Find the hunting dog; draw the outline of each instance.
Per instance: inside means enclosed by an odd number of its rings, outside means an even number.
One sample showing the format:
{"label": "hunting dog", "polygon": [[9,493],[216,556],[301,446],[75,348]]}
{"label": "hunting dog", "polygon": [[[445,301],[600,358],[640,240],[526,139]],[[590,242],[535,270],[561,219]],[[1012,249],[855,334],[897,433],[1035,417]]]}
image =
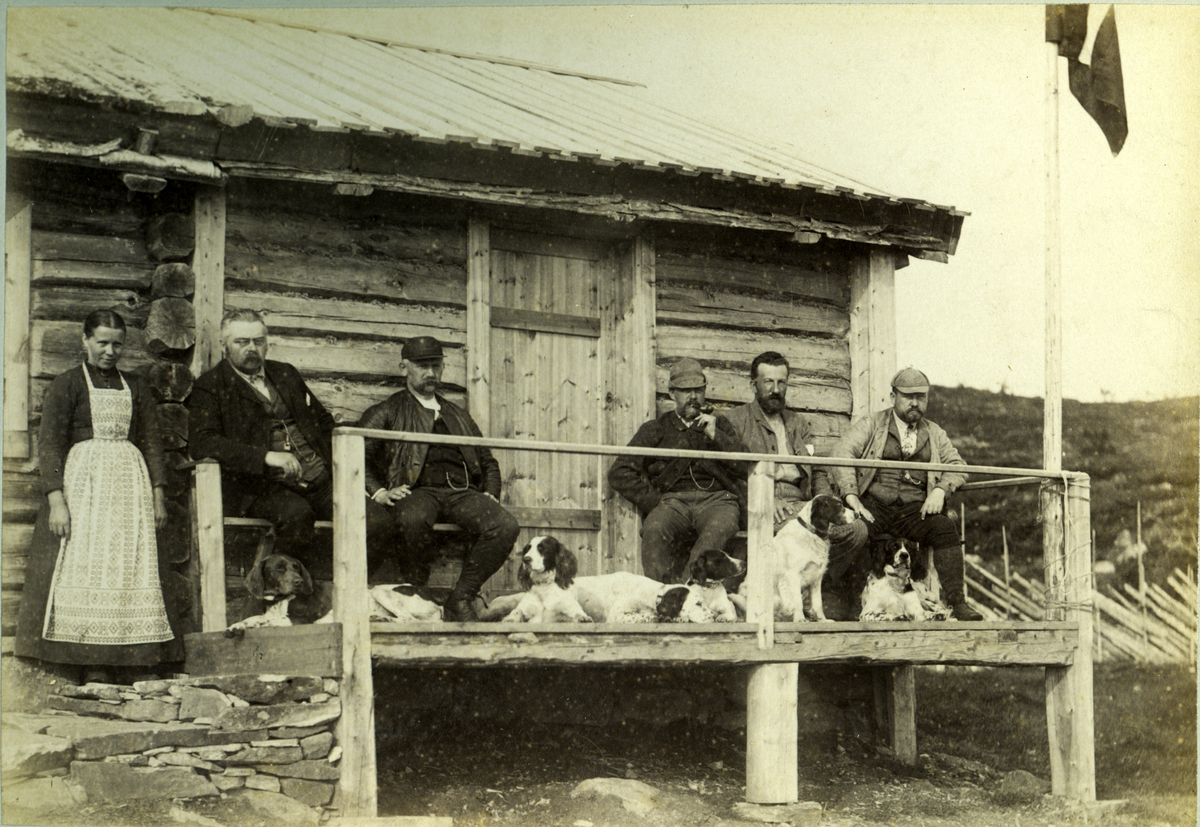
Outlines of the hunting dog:
{"label": "hunting dog", "polygon": [[674,622],[704,623],[714,621],[713,612],[704,605],[702,589],[683,585],[665,584],[647,577],[628,572],[615,572],[609,574],[577,578],[575,591],[581,606],[597,622],[619,623]]}
{"label": "hunting dog", "polygon": [[739,576],[745,572],[745,563],[718,549],[710,549],[699,554],[690,566],[688,586],[699,591],[702,605],[712,613],[716,622],[737,622],[738,613],[726,589],[725,581],[730,578]]}
{"label": "hunting dog", "polygon": [[226,637],[238,637],[249,628],[330,622],[332,604],[331,585],[327,583],[314,583],[307,569],[299,560],[287,555],[272,553],[263,556],[254,564],[246,578],[246,586],[257,613],[229,626],[225,631]]}
{"label": "hunting dog", "polygon": [[922,621],[927,618],[920,594],[912,587],[912,556],[901,538],[891,538],[883,545],[882,554],[878,555],[875,564],[861,595],[862,609],[860,621],[890,621],[901,620]]}
{"label": "hunting dog", "polygon": [[578,569],[577,561],[573,553],[552,536],[538,536],[531,539],[522,552],[522,562],[518,570],[518,580],[526,590],[515,607],[502,618],[502,622],[592,622],[592,618],[581,606],[572,589]]}
{"label": "hunting dog", "polygon": [[444,619],[443,607],[431,599],[425,589],[408,584],[384,584],[372,587],[369,592],[372,599],[371,619],[392,622],[438,622]]}

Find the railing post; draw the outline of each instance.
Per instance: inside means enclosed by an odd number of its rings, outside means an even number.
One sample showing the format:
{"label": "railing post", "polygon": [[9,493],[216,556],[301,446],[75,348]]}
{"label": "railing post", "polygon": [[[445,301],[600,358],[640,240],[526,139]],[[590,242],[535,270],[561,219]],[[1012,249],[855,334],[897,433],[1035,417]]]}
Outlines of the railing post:
{"label": "railing post", "polygon": [[194,535],[197,545],[197,558],[199,573],[201,628],[203,632],[222,631],[226,626],[225,564],[224,549],[224,518],[219,464],[213,461],[201,461],[194,465],[192,515],[195,525]]}
{"label": "railing post", "polygon": [[[798,663],[770,663],[750,667],[747,691],[747,802],[762,804],[792,804],[798,800]],[[759,647],[769,649],[774,645],[774,601],[771,575],[776,564],[770,551],[774,525],[774,463],[758,462],[749,479],[747,540],[749,591],[747,603],[747,621],[759,624]]]}
{"label": "railing post", "polygon": [[1090,515],[1090,479],[1084,477],[1071,479],[1067,485],[1062,545],[1055,551],[1060,558],[1053,569],[1063,577],[1053,596],[1061,602],[1055,617],[1078,623],[1078,644],[1071,666],[1046,668],[1046,704],[1053,794],[1084,801],[1096,800],[1095,772],[1093,682],[1093,650],[1094,622],[1091,606],[1093,590]]}
{"label": "railing post", "polygon": [[342,671],[340,689],[342,708],[337,727],[337,742],[343,749],[338,787],[343,816],[375,819],[377,811],[377,786],[370,628],[366,605],[367,583],[364,437],[335,432],[333,436],[334,522],[333,541],[333,618],[342,628]]}

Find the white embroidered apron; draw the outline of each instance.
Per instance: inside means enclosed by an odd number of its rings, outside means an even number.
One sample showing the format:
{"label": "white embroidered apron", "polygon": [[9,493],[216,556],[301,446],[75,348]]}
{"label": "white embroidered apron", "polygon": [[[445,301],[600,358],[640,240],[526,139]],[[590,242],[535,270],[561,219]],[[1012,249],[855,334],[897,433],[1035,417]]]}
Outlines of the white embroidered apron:
{"label": "white embroidered apron", "polygon": [[61,542],[45,615],[42,637],[47,640],[100,645],[120,645],[164,642],[174,638],[168,622],[159,581],[151,483],[144,457],[128,438],[133,409],[132,394],[122,375],[120,390],[94,388],[86,364],[83,368],[88,387],[93,438],[71,447],[65,464],[63,492],[70,512],[70,536]]}

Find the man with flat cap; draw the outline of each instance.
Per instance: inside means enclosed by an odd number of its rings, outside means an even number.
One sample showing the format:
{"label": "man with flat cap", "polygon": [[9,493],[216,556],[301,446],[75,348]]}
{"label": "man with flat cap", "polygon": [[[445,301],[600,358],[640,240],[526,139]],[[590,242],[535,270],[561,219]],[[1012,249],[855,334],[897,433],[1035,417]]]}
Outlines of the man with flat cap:
{"label": "man with flat cap", "polygon": [[[367,439],[365,477],[368,496],[391,513],[395,525],[397,542],[405,557],[401,570],[413,585],[424,585],[435,553],[434,526],[436,522],[452,522],[476,539],[464,560],[461,574],[445,604],[447,621],[477,621],[473,601],[488,578],[500,569],[513,548],[519,532],[518,521],[499,504],[502,472],[488,448],[389,440]],[[358,424],[361,428],[473,437],[483,434],[467,412],[437,393],[444,367],[442,347],[435,338],[424,336],[408,339],[400,352],[407,388],[366,410]]]}
{"label": "man with flat cap", "polygon": [[[982,616],[965,601],[963,557],[957,530],[944,511],[946,498],[966,482],[966,475],[958,472],[832,467],[834,481],[848,507],[865,520],[872,539],[882,535],[901,537],[931,549],[942,587],[942,596],[957,620],[982,620]],[[897,372],[892,381],[892,407],[857,420],[838,442],[830,456],[939,464],[966,465],[942,428],[925,418],[928,401],[929,381],[923,372],[910,367]]]}
{"label": "man with flat cap", "polygon": [[[691,559],[707,549],[721,549],[738,530],[741,507],[738,482],[747,475],[742,463],[704,459],[621,456],[611,466],[608,477],[611,487],[636,506],[643,518],[642,537],[642,562],[645,575],[665,583],[685,582]],[[723,417],[704,412],[706,380],[699,362],[685,357],[670,369],[669,390],[676,408],[642,425],[628,444],[632,447],[738,452],[744,450],[731,424]]]}

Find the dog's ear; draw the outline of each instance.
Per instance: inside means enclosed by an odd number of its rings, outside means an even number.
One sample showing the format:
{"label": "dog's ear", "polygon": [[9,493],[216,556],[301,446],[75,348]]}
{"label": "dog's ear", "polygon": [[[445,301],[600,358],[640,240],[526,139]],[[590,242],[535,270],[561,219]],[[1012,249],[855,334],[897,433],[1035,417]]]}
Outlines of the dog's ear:
{"label": "dog's ear", "polygon": [[530,567],[527,563],[522,560],[517,572],[518,583],[524,591],[530,590],[533,585]]}
{"label": "dog's ear", "polygon": [[911,563],[910,566],[910,579],[914,581],[924,581],[928,575],[928,571],[923,558],[922,554],[910,554]]}
{"label": "dog's ear", "polygon": [[555,583],[564,590],[570,588],[578,572],[578,563],[574,553],[554,539],[555,555],[556,559],[555,566]]}
{"label": "dog's ear", "polygon": [[678,619],[685,602],[690,592],[685,586],[675,586],[668,589],[657,598],[656,605],[656,614],[658,622],[668,622]]}
{"label": "dog's ear", "polygon": [[311,595],[314,590],[313,580],[306,566],[297,559],[296,564],[300,572],[302,579],[302,583],[299,592],[302,595]]}
{"label": "dog's ear", "polygon": [[250,571],[246,577],[246,585],[248,593],[253,597],[259,600],[264,599],[265,587],[263,573],[263,567],[267,558],[265,557],[255,562]]}
{"label": "dog's ear", "polygon": [[691,564],[689,570],[689,580],[702,587],[707,585],[707,566],[705,562],[704,555],[700,555]]}

